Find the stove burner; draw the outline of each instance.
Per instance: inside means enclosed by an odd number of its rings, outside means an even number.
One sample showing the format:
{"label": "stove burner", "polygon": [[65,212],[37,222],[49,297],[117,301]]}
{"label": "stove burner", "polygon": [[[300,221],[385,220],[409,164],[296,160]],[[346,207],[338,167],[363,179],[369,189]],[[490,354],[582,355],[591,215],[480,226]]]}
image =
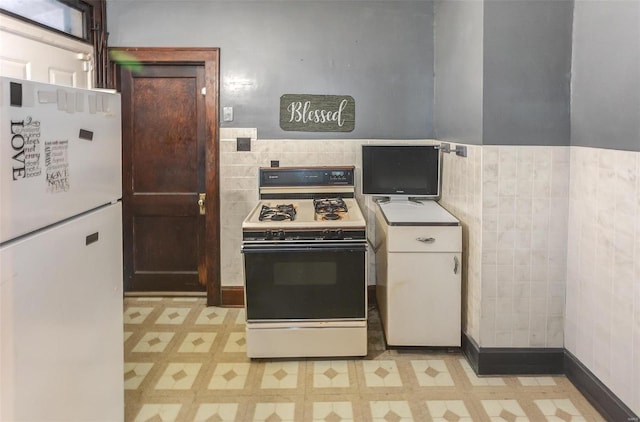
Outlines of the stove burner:
{"label": "stove burner", "polygon": [[338,198],[328,198],[314,199],[314,206],[316,213],[327,215],[325,214],[345,213],[348,211],[347,206],[345,202],[342,198],[336,197]]}
{"label": "stove burner", "polygon": [[323,215],[323,219],[326,220],[336,220],[340,219],[340,215],[336,213],[327,213]]}
{"label": "stove burner", "polygon": [[282,204],[273,206],[262,205],[259,215],[259,221],[282,221],[287,220],[294,221],[296,214],[296,210],[293,204]]}

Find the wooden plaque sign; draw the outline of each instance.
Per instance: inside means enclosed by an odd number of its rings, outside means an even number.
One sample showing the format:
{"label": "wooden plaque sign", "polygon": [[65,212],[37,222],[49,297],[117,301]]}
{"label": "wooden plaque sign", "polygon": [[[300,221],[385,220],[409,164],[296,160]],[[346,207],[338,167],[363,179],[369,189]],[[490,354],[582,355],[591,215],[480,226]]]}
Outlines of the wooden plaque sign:
{"label": "wooden plaque sign", "polygon": [[353,97],[344,95],[322,95],[300,94],[285,94],[280,97],[280,127],[286,131],[329,132],[349,132],[353,130],[355,125],[355,102]]}

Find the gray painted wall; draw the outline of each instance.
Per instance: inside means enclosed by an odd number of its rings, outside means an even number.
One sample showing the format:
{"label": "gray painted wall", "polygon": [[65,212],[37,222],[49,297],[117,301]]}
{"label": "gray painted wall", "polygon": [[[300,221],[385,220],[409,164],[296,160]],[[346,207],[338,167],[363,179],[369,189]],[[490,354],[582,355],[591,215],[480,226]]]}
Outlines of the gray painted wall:
{"label": "gray painted wall", "polygon": [[570,99],[571,41],[573,2],[552,0],[520,1],[506,1],[484,0],[484,32],[483,143],[497,145],[570,145]]}
{"label": "gray painted wall", "polygon": [[640,1],[609,1],[575,0],[573,63],[571,144],[581,146],[640,151]]}
{"label": "gray painted wall", "polygon": [[[261,138],[437,138],[473,144],[524,145],[577,145],[640,151],[640,2],[631,0],[576,0],[574,17],[573,1],[532,0],[528,1],[438,1],[434,17],[432,2],[419,0],[347,1],[320,0],[300,1],[107,0],[110,46],[216,46],[221,48],[221,106],[234,106],[235,122],[221,124],[230,127],[257,127]],[[284,132],[278,126],[279,96],[285,93],[339,94],[352,95],[356,101],[356,130],[345,134]]]}
{"label": "gray painted wall", "polygon": [[[433,4],[427,0],[343,1],[321,0],[300,1],[144,0],[107,0],[109,46],[168,47],[221,47],[221,64],[220,107],[233,106],[235,115],[233,123],[221,123],[221,127],[257,127],[259,138],[384,138],[407,139],[433,137]],[[279,97],[286,93],[353,95],[356,103],[356,124],[353,132],[336,134],[281,131],[279,124]]]}
{"label": "gray painted wall", "polygon": [[482,95],[483,75],[483,1],[459,1],[439,0],[434,5],[435,71],[434,94],[436,107],[434,122],[436,138],[448,141],[469,144],[482,144],[482,115],[483,99]]}
{"label": "gray painted wall", "polygon": [[442,0],[435,3],[434,11],[435,45],[435,132],[439,139],[475,144],[502,145],[570,145],[570,108],[571,38],[573,5],[571,1],[544,0],[516,1],[485,0],[481,1],[460,1]]}

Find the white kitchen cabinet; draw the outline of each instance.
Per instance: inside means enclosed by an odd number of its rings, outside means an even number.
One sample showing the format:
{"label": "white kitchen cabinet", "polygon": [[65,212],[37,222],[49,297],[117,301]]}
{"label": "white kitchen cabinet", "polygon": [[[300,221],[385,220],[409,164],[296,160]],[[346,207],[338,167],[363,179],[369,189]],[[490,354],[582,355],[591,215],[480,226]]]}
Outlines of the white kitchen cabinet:
{"label": "white kitchen cabinet", "polygon": [[461,334],[461,265],[462,235],[459,221],[434,201],[425,201],[420,204],[404,202],[379,203],[376,212],[376,295],[387,343],[391,346],[460,346]]}

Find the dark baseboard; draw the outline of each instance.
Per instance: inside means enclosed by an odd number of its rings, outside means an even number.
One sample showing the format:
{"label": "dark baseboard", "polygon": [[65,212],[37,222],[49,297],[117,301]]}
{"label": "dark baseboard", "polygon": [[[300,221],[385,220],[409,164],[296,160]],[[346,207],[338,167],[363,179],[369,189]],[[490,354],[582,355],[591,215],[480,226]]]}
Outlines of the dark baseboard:
{"label": "dark baseboard", "polygon": [[523,375],[546,374],[564,374],[574,385],[601,414],[606,420],[626,422],[631,421],[638,422],[640,419],[588,369],[576,358],[564,348],[482,348],[469,336],[462,334],[462,350],[470,365],[478,375]]}
{"label": "dark baseboard", "polygon": [[476,374],[479,374],[478,370],[479,356],[480,348],[472,338],[468,336],[464,333],[462,333],[461,338],[461,348],[462,352],[466,357],[468,362]]}
{"label": "dark baseboard", "polygon": [[510,375],[527,374],[531,375],[538,374],[564,374],[564,348],[480,348],[469,336],[463,335],[462,340],[462,348],[472,367],[478,375]]}
{"label": "dark baseboard", "polygon": [[221,295],[220,306],[227,307],[244,307],[244,288],[241,286],[221,286]]}
{"label": "dark baseboard", "polygon": [[574,356],[570,352],[565,350],[565,357],[564,362],[565,374],[572,383],[587,399],[607,421],[640,421],[638,415],[636,415],[587,368]]}

